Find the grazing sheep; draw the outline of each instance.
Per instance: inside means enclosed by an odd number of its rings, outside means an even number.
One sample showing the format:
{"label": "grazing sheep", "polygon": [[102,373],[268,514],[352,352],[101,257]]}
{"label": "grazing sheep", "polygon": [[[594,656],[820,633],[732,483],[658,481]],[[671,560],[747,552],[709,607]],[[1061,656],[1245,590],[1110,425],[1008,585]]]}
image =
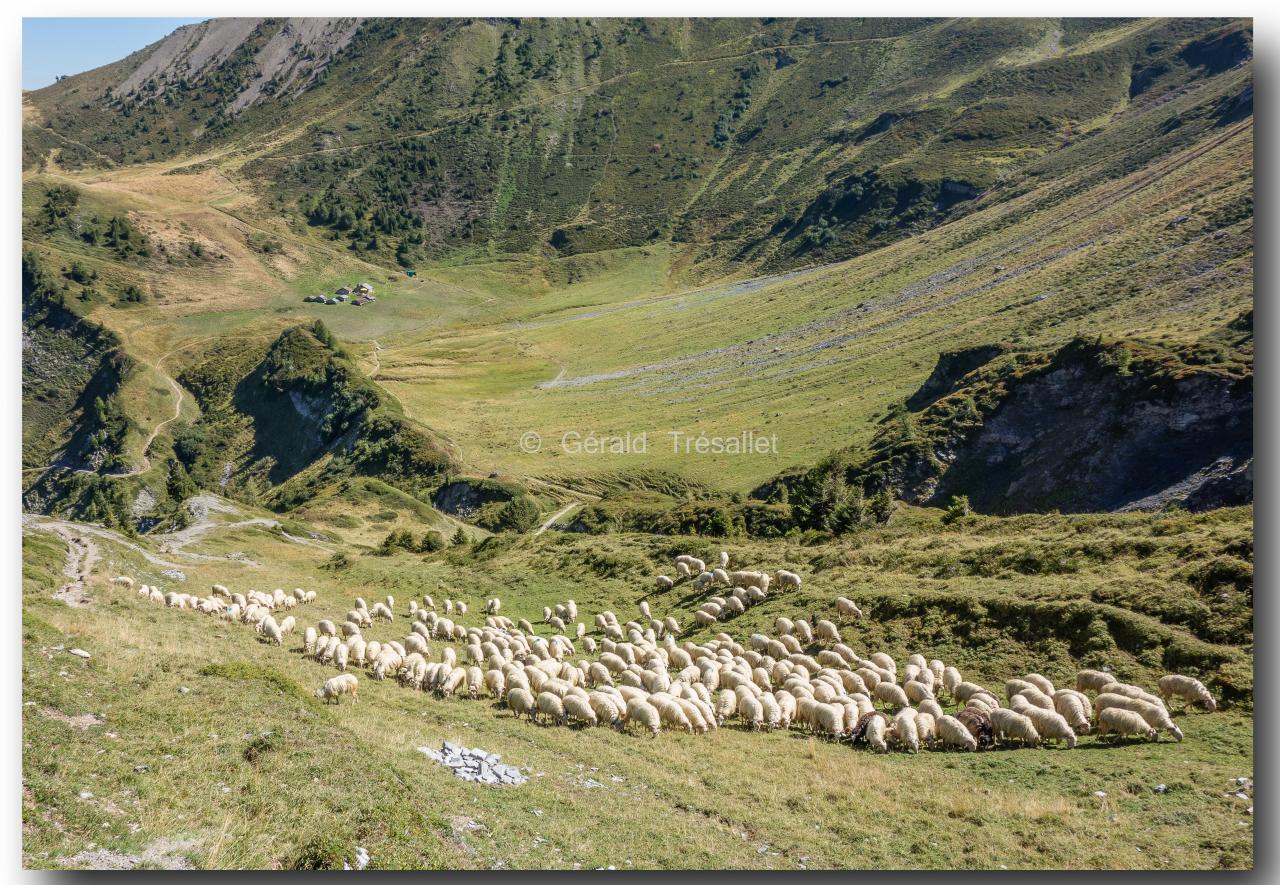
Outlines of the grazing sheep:
{"label": "grazing sheep", "polygon": [[965,681],[958,684],[953,687],[950,692],[955,699],[960,702],[965,702],[975,695],[980,694],[991,694],[984,687],[972,682]]}
{"label": "grazing sheep", "polygon": [[719,552],[718,559],[720,569],[727,569],[729,562],[729,554],[723,550]]}
{"label": "grazing sheep", "polygon": [[891,674],[896,674],[897,669],[895,661],[888,654],[881,652],[875,652],[870,655],[869,660],[877,666]]}
{"label": "grazing sheep", "polygon": [[964,684],[959,670],[952,666],[948,666],[943,669],[941,677],[942,684],[946,691],[954,697],[954,693],[957,686]]}
{"label": "grazing sheep", "polygon": [[711,574],[714,580],[721,585],[728,586],[731,584],[731,579],[729,574],[723,567],[712,570]]}
{"label": "grazing sheep", "polygon": [[538,694],[536,701],[537,705],[537,714],[540,719],[544,717],[550,719],[554,724],[561,725],[565,724],[566,715],[561,698],[557,695],[548,691],[543,691]]}
{"label": "grazing sheep", "polygon": [[913,754],[919,752],[919,737],[916,725],[918,713],[915,709],[907,707],[898,711],[894,719],[892,734],[896,742]]}
{"label": "grazing sheep", "polygon": [[1116,681],[1114,675],[1106,672],[1088,669],[1078,671],[1076,678],[1076,689],[1080,691],[1090,690],[1099,691],[1106,685]]}
{"label": "grazing sheep", "polygon": [[672,589],[675,583],[673,579],[665,575],[660,575],[655,578],[655,583],[656,589],[660,592],[666,591]]}
{"label": "grazing sheep", "polygon": [[936,718],[932,713],[919,712],[915,718],[915,726],[919,742],[927,747],[932,747],[937,738]]}
{"label": "grazing sheep", "polygon": [[933,699],[934,697],[932,690],[922,682],[912,680],[905,683],[903,689],[906,695],[911,702],[917,704],[925,700]]}
{"label": "grazing sheep", "polygon": [[1156,695],[1150,693],[1138,686],[1124,683],[1112,682],[1102,688],[1099,694],[1111,693],[1142,700],[1159,707],[1164,707],[1164,701]]}
{"label": "grazing sheep", "polygon": [[737,700],[737,713],[740,719],[752,730],[760,730],[765,720],[764,708],[762,702],[750,693],[745,693]]}
{"label": "grazing sheep", "polygon": [[507,703],[517,721],[523,715],[533,720],[537,712],[538,708],[534,698],[530,691],[524,688],[512,688],[507,694]]}
{"label": "grazing sheep", "polygon": [[1076,747],[1077,735],[1064,717],[1053,710],[1046,710],[1034,705],[1022,695],[1015,695],[1011,702],[1011,709],[1029,718],[1043,740],[1064,740],[1068,749]]}
{"label": "grazing sheep", "polygon": [[1016,693],[1014,696],[1021,696],[1035,706],[1050,711],[1055,711],[1055,704],[1053,698],[1042,691],[1037,687],[1031,686]]}
{"label": "grazing sheep", "polygon": [[332,621],[326,619],[318,622],[317,627],[318,633],[323,636],[330,637],[337,635],[337,629]]}
{"label": "grazing sheep", "polygon": [[1053,700],[1055,711],[1064,718],[1077,734],[1087,734],[1090,730],[1090,722],[1080,695],[1070,692],[1059,691],[1055,693]]}
{"label": "grazing sheep", "polygon": [[1152,704],[1144,700],[1111,693],[1102,693],[1095,700],[1098,716],[1107,709],[1119,708],[1137,713],[1152,727],[1166,730],[1180,743],[1184,736],[1180,728],[1172,721],[1166,708],[1161,705]]}
{"label": "grazing sheep", "polygon": [[113,584],[125,587],[127,589],[132,589],[135,584],[134,580],[132,577],[121,575],[112,579]]}
{"label": "grazing sheep", "polygon": [[867,720],[862,730],[862,737],[874,751],[882,753],[888,752],[887,738],[888,734],[888,720],[883,714],[873,713]]}
{"label": "grazing sheep", "polygon": [[269,617],[261,623],[262,628],[261,632],[265,639],[276,645],[281,645],[283,641],[283,634],[279,625],[273,619]]}
{"label": "grazing sheep", "polygon": [[1029,688],[1038,690],[1038,687],[1031,683],[1021,679],[1010,679],[1005,682],[1006,694],[1006,698],[1011,699],[1013,695],[1017,694]]}
{"label": "grazing sheep", "polygon": [[861,609],[851,600],[842,596],[835,600],[836,609],[839,614],[852,617],[860,620],[863,616]]}
{"label": "grazing sheep", "polygon": [[1149,724],[1142,716],[1135,712],[1117,707],[1110,707],[1099,711],[1097,732],[1099,736],[1109,735],[1122,736],[1137,735],[1142,736],[1151,741],[1157,740],[1158,736],[1156,729]]}
{"label": "grazing sheep", "polygon": [[842,641],[839,631],[835,624],[828,620],[823,619],[816,622],[815,627],[815,633],[818,639],[827,641],[840,642]]}
{"label": "grazing sheep", "polygon": [[778,570],[776,579],[780,587],[784,588],[797,589],[801,588],[801,578],[793,572],[786,570]]}
{"label": "grazing sheep", "polygon": [[1159,678],[1158,687],[1160,697],[1167,701],[1176,696],[1189,703],[1197,704],[1211,713],[1217,709],[1216,701],[1203,683],[1195,678],[1178,674],[1168,674]]}
{"label": "grazing sheep", "polygon": [[989,717],[992,727],[994,739],[1001,742],[1011,742],[1015,741],[1033,747],[1039,744],[1040,737],[1030,718],[1025,715],[1009,709],[1000,708],[989,712]]}
{"label": "grazing sheep", "polygon": [[315,654],[317,640],[319,635],[314,627],[307,627],[304,632],[303,651],[304,655],[309,656]]}
{"label": "grazing sheep", "polygon": [[316,690],[315,696],[327,703],[332,700],[336,703],[340,703],[340,697],[344,694],[350,694],[354,703],[358,703],[358,679],[354,674],[344,673],[326,680],[322,687]]}
{"label": "grazing sheep", "polygon": [[941,706],[935,698],[927,698],[917,703],[916,708],[920,713],[927,713],[937,718],[943,716],[943,711]]}
{"label": "grazing sheep", "polygon": [[977,740],[966,726],[954,717],[949,715],[944,715],[936,719],[937,733],[943,745],[957,747],[969,751],[976,751],[978,747]]}
{"label": "grazing sheep", "polygon": [[874,687],[873,692],[876,698],[898,709],[910,706],[910,699],[902,687],[887,681],[881,681]]}
{"label": "grazing sheep", "polygon": [[627,699],[625,714],[623,721],[624,727],[634,722],[649,730],[654,738],[660,733],[662,718],[657,708],[643,698],[638,696]]}
{"label": "grazing sheep", "polygon": [[1051,697],[1055,694],[1055,689],[1052,683],[1045,677],[1037,673],[1028,673],[1022,678],[1026,681],[1034,685],[1046,695]]}
{"label": "grazing sheep", "polygon": [[965,726],[974,737],[980,749],[988,747],[994,742],[994,737],[992,724],[989,714],[991,708],[971,706],[957,712],[954,718]]}
{"label": "grazing sheep", "polygon": [[563,699],[563,707],[567,721],[577,722],[590,727],[595,727],[599,722],[598,716],[591,707],[589,699],[575,694],[567,694]]}
{"label": "grazing sheep", "polygon": [[344,644],[339,644],[335,650],[334,662],[339,671],[346,672],[350,651],[348,646]]}

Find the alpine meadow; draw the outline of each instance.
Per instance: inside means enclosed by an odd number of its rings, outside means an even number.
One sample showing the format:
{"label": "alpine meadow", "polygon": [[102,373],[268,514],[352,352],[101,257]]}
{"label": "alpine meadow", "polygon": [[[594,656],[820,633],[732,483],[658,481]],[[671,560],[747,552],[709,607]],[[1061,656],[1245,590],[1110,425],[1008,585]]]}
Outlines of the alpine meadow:
{"label": "alpine meadow", "polygon": [[745,19],[227,18],[186,25],[121,60],[22,93],[22,864],[37,869],[1253,869],[1254,329],[1253,21],[1248,19]]}

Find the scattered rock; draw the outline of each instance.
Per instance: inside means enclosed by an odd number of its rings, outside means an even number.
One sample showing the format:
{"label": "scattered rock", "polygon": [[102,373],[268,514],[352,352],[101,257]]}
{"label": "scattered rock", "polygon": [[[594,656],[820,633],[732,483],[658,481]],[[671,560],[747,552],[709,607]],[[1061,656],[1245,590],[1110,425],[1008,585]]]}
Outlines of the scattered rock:
{"label": "scattered rock", "polygon": [[1157,784],[1153,789],[1154,792],[1158,794],[1162,794],[1166,793],[1168,789],[1165,784]]}
{"label": "scattered rock", "polygon": [[185,686],[181,686],[178,688],[178,692],[184,694],[189,693],[190,689]]}
{"label": "scattered rock", "polygon": [[525,783],[527,779],[515,766],[500,763],[501,755],[494,753],[489,753],[478,748],[465,748],[445,740],[439,751],[426,747],[419,747],[418,751],[451,769],[455,776],[467,781],[492,785],[519,785]]}
{"label": "scattered rock", "polygon": [[91,657],[90,653],[82,649],[74,648],[69,651],[69,654],[79,657],[87,659]]}
{"label": "scattered rock", "polygon": [[1099,798],[1105,798],[1107,795],[1106,791],[1100,790],[1095,791],[1094,795]]}

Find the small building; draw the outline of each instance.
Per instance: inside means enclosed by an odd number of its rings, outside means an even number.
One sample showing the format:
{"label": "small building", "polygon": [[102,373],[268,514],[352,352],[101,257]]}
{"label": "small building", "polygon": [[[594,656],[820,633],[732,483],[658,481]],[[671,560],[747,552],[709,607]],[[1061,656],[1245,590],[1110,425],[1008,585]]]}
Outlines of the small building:
{"label": "small building", "polygon": [[345,302],[348,298],[348,296],[344,294],[341,294],[335,297],[338,302]]}
{"label": "small building", "polygon": [[350,294],[351,292],[350,288],[344,286],[337,289],[336,294],[345,296]]}
{"label": "small building", "polygon": [[355,288],[355,292],[358,294],[371,294],[373,291],[373,287],[367,283],[360,283]]}
{"label": "small building", "polygon": [[333,305],[337,303],[337,299],[333,298],[329,298],[324,302],[328,305]]}

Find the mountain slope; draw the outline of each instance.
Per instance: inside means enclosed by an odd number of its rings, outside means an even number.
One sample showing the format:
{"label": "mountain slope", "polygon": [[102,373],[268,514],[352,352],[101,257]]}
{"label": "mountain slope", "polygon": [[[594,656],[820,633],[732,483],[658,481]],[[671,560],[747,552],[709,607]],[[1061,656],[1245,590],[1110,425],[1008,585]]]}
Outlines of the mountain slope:
{"label": "mountain slope", "polygon": [[[238,19],[191,26],[112,66],[65,80],[27,97],[50,133],[85,144],[56,148],[58,163],[136,162],[210,150],[237,155],[247,177],[268,187],[281,207],[360,252],[410,265],[450,255],[522,253],[574,254],[667,240],[701,246],[703,260],[781,267],[847,257],[937,224],[989,189],[1003,199],[1009,174],[1060,147],[1106,132],[1111,114],[1165,100],[1171,91],[1249,63],[1252,39],[1248,22],[1169,20],[1141,22],[1068,20],[390,20]],[[1196,136],[1196,127],[1161,138],[1152,150],[1168,150]],[[1038,179],[1061,171],[1041,164]]]}
{"label": "mountain slope", "polygon": [[[693,500],[721,525],[721,506],[770,532],[786,530],[774,510],[729,500],[775,478],[801,475],[831,455],[858,465],[873,457],[881,421],[917,392],[942,354],[992,347],[1052,355],[1076,338],[1180,352],[1252,308],[1252,40],[1248,21],[1192,20],[774,21],[475,20],[263,21],[199,25],[117,63],[26,96],[24,242],[55,275],[69,310],[111,330],[145,369],[123,383],[125,500],[165,502],[186,480],[291,507],[330,494],[335,443],[294,382],[275,388],[259,365],[287,329],[325,322],[384,409],[448,450],[447,466],[397,486],[424,502],[449,470],[548,491],[548,514],[590,493],[657,495],[661,506]],[[778,449],[754,458],[685,457],[662,434],[733,436],[748,428],[779,436]],[[567,457],[556,443],[568,432],[652,433],[649,450],[606,458]],[[366,309],[302,301],[363,279],[377,285],[379,302]],[[227,372],[225,385],[172,405],[174,378],[196,391],[208,372]],[[229,457],[169,452],[208,431]],[[541,434],[543,449],[525,453],[515,442],[528,429]],[[1062,487],[1008,507],[1049,507]],[[1133,504],[1090,496],[1087,508]]]}

